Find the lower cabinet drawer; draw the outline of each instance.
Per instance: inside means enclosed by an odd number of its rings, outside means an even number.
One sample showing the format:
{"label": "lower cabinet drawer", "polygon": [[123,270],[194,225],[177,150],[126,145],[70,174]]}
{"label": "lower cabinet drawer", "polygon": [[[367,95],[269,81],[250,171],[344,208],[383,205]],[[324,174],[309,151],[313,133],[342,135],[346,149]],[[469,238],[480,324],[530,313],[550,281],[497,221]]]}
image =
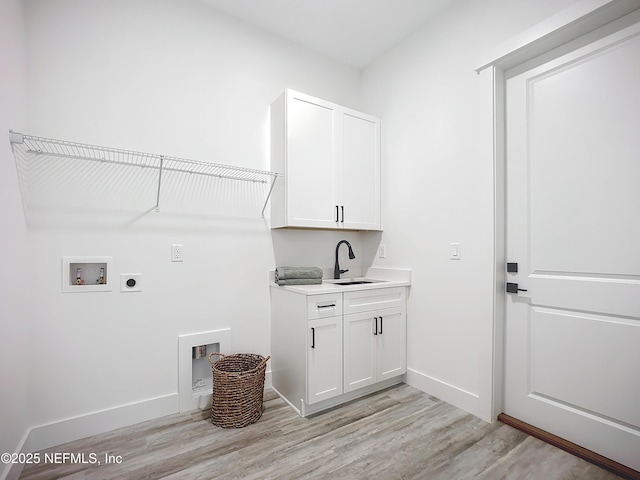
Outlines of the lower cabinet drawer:
{"label": "lower cabinet drawer", "polygon": [[307,296],[307,320],[332,317],[343,314],[343,300],[342,293],[330,293],[332,294],[313,295]]}
{"label": "lower cabinet drawer", "polygon": [[405,306],[406,296],[406,287],[392,287],[394,288],[375,289],[349,292],[345,292],[343,300],[343,311],[345,315],[375,310]]}

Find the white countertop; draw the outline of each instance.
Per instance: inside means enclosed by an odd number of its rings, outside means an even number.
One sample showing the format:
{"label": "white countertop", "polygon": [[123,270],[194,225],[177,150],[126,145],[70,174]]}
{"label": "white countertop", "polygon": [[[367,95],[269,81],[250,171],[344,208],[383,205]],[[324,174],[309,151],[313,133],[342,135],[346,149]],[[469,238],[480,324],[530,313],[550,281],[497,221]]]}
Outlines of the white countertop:
{"label": "white countertop", "polygon": [[[350,277],[344,276],[339,280],[329,279],[331,278],[323,279],[323,284],[307,285],[293,285],[279,286],[274,280],[274,271],[270,271],[270,287],[275,288],[281,288],[290,291],[308,295],[315,295],[345,291],[364,290],[405,286],[411,286],[411,270],[374,268],[369,268],[364,276],[360,277]],[[373,282],[353,285],[343,285],[334,282],[351,280],[369,280]]]}

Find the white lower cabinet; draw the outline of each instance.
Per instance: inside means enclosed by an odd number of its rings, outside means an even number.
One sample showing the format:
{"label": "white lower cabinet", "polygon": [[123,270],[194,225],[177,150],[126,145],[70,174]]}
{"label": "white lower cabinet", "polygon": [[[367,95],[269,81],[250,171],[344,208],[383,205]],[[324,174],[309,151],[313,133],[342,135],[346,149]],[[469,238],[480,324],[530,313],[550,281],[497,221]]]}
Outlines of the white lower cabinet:
{"label": "white lower cabinet", "polygon": [[401,377],[406,371],[406,287],[394,287],[313,295],[307,295],[274,286],[271,290],[271,355],[272,383],[274,390],[304,417],[401,381]]}
{"label": "white lower cabinet", "polygon": [[406,317],[404,307],[344,315],[344,393],[350,392],[385,380],[406,373]]}

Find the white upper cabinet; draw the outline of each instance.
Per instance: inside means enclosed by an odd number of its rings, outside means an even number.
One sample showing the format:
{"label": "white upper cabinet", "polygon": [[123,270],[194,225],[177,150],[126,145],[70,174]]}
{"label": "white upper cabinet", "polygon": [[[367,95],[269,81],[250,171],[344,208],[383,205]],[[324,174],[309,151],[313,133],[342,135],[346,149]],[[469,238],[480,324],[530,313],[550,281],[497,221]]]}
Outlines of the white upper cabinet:
{"label": "white upper cabinet", "polygon": [[380,122],[378,118],[352,110],[342,106],[288,89],[271,105],[271,169],[285,176],[276,181],[271,198],[271,228],[296,227],[362,230],[381,230],[381,197]]}

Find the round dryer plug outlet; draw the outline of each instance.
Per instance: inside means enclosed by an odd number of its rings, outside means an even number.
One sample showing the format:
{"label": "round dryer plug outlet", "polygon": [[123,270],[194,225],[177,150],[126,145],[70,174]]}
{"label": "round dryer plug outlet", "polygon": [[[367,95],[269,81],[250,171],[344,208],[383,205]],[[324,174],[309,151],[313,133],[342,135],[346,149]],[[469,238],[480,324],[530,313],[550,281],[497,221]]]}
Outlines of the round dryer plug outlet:
{"label": "round dryer plug outlet", "polygon": [[121,292],[141,292],[141,273],[130,273],[128,274],[121,274],[120,289]]}

